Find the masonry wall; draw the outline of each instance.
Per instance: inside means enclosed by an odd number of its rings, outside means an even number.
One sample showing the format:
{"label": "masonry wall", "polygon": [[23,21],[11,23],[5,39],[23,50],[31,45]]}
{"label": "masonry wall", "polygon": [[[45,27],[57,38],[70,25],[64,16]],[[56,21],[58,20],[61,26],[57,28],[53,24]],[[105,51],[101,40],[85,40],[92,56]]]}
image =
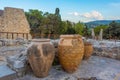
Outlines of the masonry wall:
{"label": "masonry wall", "polygon": [[2,29],[2,22],[3,18],[4,17],[0,16],[0,31],[4,31]]}
{"label": "masonry wall", "polygon": [[[0,16],[0,32],[4,32],[3,21],[3,16]],[[5,38],[6,34],[0,33],[0,38]]]}
{"label": "masonry wall", "polygon": [[[24,13],[23,9],[19,9],[15,8],[5,7],[3,15],[3,18],[0,18],[0,26],[2,24],[2,28],[0,27],[0,31],[4,32],[8,32],[21,33],[28,33],[28,37],[30,38],[30,33],[29,35],[30,31],[30,28],[28,22]],[[4,33],[4,34],[9,36],[7,38],[11,39],[13,35],[14,39],[17,38],[23,38],[24,35],[24,38],[27,38],[27,35],[26,34],[22,35],[24,34],[7,34]],[[1,24],[1,20],[3,19],[3,21]]]}
{"label": "masonry wall", "polygon": [[2,21],[2,17],[0,15],[0,30],[1,32]]}

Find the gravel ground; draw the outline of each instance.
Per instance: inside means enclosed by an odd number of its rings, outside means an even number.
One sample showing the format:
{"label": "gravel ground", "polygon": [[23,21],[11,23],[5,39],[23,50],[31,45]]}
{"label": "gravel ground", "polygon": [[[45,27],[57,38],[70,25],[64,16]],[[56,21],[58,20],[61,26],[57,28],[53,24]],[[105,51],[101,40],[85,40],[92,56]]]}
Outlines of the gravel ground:
{"label": "gravel ground", "polygon": [[52,67],[52,68],[49,73],[49,76],[44,78],[37,78],[31,73],[32,74],[27,74],[27,75],[21,78],[17,79],[14,80],[81,80],[78,78],[85,78],[96,77],[97,79],[98,80],[120,80],[120,61],[108,58],[95,56],[93,56],[87,61],[82,61],[81,65],[80,65],[78,70],[74,73],[73,74],[69,74],[63,71],[60,66],[56,66]]}

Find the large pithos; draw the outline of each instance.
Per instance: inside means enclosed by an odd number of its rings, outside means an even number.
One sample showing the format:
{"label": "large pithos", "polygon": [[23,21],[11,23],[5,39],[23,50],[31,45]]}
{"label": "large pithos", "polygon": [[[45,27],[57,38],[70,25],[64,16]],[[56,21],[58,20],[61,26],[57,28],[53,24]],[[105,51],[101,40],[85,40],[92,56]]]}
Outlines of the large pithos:
{"label": "large pithos", "polygon": [[35,40],[32,40],[32,43],[30,48],[29,46],[28,53],[28,60],[33,71],[36,77],[42,77],[40,78],[45,77],[48,75],[48,74],[52,64],[54,57],[55,54],[53,53],[55,53],[54,48],[54,47],[50,42],[50,40],[46,39],[48,40],[44,39],[40,40],[41,39],[37,40],[33,39]]}
{"label": "large pithos", "polygon": [[82,38],[80,35],[61,35],[60,38],[59,45],[58,43],[58,48],[59,52],[58,55],[60,62],[61,65],[64,70],[69,73],[72,73],[76,71],[83,57],[84,51],[84,46]]}
{"label": "large pithos", "polygon": [[83,59],[86,60],[88,60],[90,58],[93,51],[93,45],[89,42],[84,42],[84,55]]}

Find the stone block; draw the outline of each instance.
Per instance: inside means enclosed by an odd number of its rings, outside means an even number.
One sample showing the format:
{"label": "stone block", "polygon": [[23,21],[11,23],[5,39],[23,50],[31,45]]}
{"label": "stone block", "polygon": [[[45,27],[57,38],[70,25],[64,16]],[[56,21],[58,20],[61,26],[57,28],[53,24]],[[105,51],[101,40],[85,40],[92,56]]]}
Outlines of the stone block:
{"label": "stone block", "polygon": [[17,78],[16,73],[15,71],[11,70],[8,66],[4,65],[0,65],[0,80],[12,80],[16,78]]}
{"label": "stone block", "polygon": [[27,67],[26,60],[26,56],[23,56],[23,54],[20,54],[16,55],[7,57],[8,66],[18,74],[16,75],[20,77],[25,75],[26,71],[26,65]]}

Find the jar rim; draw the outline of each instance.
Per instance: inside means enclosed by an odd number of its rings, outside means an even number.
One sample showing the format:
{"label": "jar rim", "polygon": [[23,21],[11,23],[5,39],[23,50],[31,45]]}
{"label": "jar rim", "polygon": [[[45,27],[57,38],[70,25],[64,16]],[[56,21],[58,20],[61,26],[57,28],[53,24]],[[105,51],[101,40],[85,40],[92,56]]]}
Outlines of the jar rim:
{"label": "jar rim", "polygon": [[33,39],[30,41],[35,42],[50,42],[50,39]]}
{"label": "jar rim", "polygon": [[92,45],[92,43],[90,42],[84,42],[84,45]]}
{"label": "jar rim", "polygon": [[81,35],[76,34],[74,35],[60,35],[60,38],[81,38]]}

